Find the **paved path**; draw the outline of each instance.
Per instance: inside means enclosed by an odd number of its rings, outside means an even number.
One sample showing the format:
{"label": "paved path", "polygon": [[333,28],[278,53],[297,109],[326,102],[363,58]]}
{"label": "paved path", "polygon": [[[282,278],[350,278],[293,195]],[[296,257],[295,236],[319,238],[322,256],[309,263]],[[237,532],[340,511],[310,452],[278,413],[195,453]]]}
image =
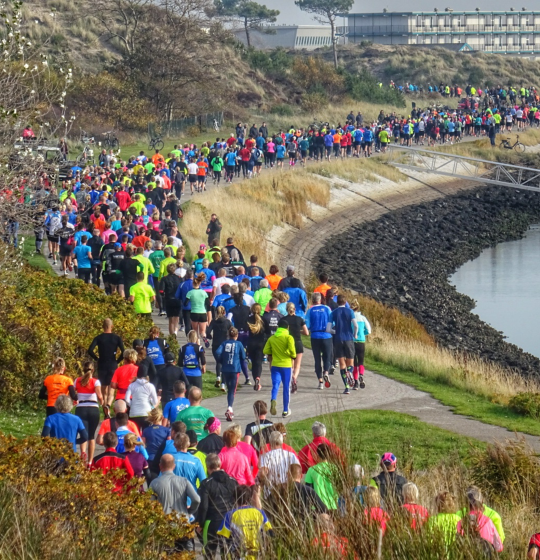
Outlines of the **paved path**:
{"label": "paved path", "polygon": [[[366,372],[366,390],[352,391],[350,395],[343,395],[343,387],[339,374],[332,377],[332,388],[321,391],[317,389],[317,380],[314,374],[314,361],[311,351],[306,349],[299,379],[299,390],[291,399],[292,417],[286,421],[302,420],[321,414],[328,414],[351,409],[372,409],[389,410],[410,414],[427,423],[470,437],[489,442],[511,438],[513,434],[504,428],[488,425],[466,417],[454,414],[449,407],[443,405],[428,394],[373,372]],[[470,182],[439,184],[435,187],[424,183],[413,189],[409,186],[401,191],[395,189],[386,196],[380,196],[376,199],[356,193],[350,196],[347,207],[326,217],[321,223],[315,222],[301,230],[289,231],[286,242],[277,245],[281,262],[296,264],[300,277],[306,277],[311,271],[311,260],[329,236],[343,231],[353,223],[374,220],[385,213],[404,206],[433,200],[472,187]],[[249,386],[239,387],[235,402],[235,420],[242,425],[252,421],[252,403],[259,398],[270,401],[270,385],[269,366],[265,365],[263,372],[263,388],[258,394]],[[224,395],[205,400],[204,405],[214,411],[223,421],[226,408],[226,400]],[[166,333],[168,329],[167,319],[155,313],[153,317],[155,323]],[[526,435],[526,439],[535,449],[540,451],[540,438]],[[208,370],[215,371],[213,357],[208,352]],[[281,392],[278,398],[278,418],[281,411]],[[184,333],[180,333],[179,341],[182,345],[185,341]],[[60,274],[58,265],[54,270]]]}

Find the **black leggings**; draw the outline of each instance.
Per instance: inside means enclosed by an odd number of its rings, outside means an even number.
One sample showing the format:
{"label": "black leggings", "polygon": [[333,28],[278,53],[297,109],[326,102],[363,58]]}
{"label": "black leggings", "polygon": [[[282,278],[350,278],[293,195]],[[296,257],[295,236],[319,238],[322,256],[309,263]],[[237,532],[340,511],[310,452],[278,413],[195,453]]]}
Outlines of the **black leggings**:
{"label": "black leggings", "polygon": [[75,413],[82,421],[87,431],[88,435],[88,440],[92,442],[95,438],[96,431],[100,422],[100,412],[99,407],[95,406],[77,406]]}
{"label": "black leggings", "polygon": [[361,342],[355,342],[354,344],[355,348],[354,365],[355,367],[359,366],[364,365],[365,347],[365,343]]}
{"label": "black leggings", "polygon": [[141,433],[142,433],[143,430],[151,425],[146,416],[142,417],[130,417],[130,420],[134,422],[138,427]]}
{"label": "black leggings", "polygon": [[215,361],[215,372],[217,377],[221,377],[221,364],[216,355],[216,352],[217,348],[212,348],[212,353],[214,357]]}
{"label": "black leggings", "polygon": [[264,356],[263,351],[264,345],[257,345],[249,346],[248,344],[247,351],[248,356],[252,363],[252,375],[254,380],[261,377],[262,373],[263,359]]}
{"label": "black leggings", "polygon": [[240,373],[235,373],[223,372],[223,381],[227,388],[227,403],[229,407],[233,408],[234,399]]}

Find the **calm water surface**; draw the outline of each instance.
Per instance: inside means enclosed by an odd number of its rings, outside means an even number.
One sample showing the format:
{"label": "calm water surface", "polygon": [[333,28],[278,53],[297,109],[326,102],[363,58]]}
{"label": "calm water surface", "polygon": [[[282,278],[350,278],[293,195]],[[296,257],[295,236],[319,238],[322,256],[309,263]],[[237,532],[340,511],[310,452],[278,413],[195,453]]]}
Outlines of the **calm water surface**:
{"label": "calm water surface", "polygon": [[475,312],[483,320],[506,335],[508,341],[517,345],[540,358],[540,225],[531,226],[524,239],[502,243],[493,248],[484,250],[478,258],[463,265],[449,280],[462,293],[476,300]]}

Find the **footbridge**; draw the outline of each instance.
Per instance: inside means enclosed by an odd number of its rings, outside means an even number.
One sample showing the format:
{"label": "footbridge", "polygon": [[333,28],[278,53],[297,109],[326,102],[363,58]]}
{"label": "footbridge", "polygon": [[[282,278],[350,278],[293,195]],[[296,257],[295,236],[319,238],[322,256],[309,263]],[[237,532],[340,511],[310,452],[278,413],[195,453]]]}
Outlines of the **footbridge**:
{"label": "footbridge", "polygon": [[393,144],[389,146],[388,163],[396,167],[422,172],[427,172],[476,182],[480,181],[488,184],[540,192],[540,169],[519,166],[437,151],[412,147],[407,147]]}

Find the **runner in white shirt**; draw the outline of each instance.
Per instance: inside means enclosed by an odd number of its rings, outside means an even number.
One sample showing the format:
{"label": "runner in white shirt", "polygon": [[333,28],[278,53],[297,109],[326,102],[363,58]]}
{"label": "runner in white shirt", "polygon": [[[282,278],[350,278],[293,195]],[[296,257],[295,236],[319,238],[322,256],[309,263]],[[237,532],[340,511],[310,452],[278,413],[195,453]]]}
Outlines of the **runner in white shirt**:
{"label": "runner in white shirt", "polygon": [[261,455],[259,461],[259,469],[264,467],[268,468],[268,480],[274,485],[287,483],[290,464],[300,464],[298,459],[294,453],[283,449],[283,435],[277,431],[271,433],[269,440],[271,450]]}
{"label": "runner in white shirt", "polygon": [[234,285],[234,281],[230,278],[226,277],[226,270],[221,268],[218,272],[217,277],[213,283],[213,298],[217,296],[222,294],[221,289],[224,284],[227,284],[231,286]]}

